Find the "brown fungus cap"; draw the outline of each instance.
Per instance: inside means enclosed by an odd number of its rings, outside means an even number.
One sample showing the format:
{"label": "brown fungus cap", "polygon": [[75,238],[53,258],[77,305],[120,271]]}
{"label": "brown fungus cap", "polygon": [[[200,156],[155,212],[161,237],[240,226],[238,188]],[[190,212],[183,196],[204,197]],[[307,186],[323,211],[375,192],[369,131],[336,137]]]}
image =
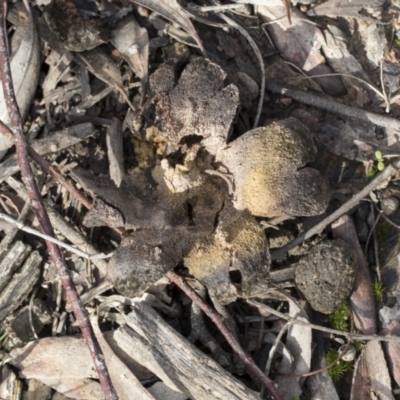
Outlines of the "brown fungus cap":
{"label": "brown fungus cap", "polygon": [[262,127],[249,131],[235,140],[225,149],[218,154],[217,158],[225,164],[234,177],[235,189],[235,207],[240,210],[249,210],[252,215],[263,217],[271,217],[284,215],[291,216],[311,216],[323,213],[328,205],[329,197],[329,189],[317,170],[304,166],[314,159],[315,149],[309,130],[299,121],[293,117],[273,123],[266,127]]}

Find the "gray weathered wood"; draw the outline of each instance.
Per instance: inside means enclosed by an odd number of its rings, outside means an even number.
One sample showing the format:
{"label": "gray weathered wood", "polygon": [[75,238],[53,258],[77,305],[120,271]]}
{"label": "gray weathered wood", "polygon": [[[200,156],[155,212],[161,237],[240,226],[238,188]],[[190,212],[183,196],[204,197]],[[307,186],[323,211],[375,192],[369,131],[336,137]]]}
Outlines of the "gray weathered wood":
{"label": "gray weathered wood", "polygon": [[167,385],[174,390],[178,390],[193,399],[200,400],[224,399],[235,400],[254,400],[258,398],[256,393],[234,378],[213,360],[208,357],[166,323],[153,309],[143,302],[136,302],[131,312],[126,318],[127,324],[116,331],[114,337],[121,348],[131,357],[157,375]]}
{"label": "gray weathered wood", "polygon": [[123,179],[125,172],[123,162],[124,158],[123,153],[123,143],[121,122],[116,118],[112,118],[112,124],[107,129],[106,139],[107,147],[107,151],[109,162],[109,166],[110,176],[112,180],[113,180],[117,187],[119,187]]}
{"label": "gray weathered wood", "polygon": [[12,279],[1,293],[0,300],[0,323],[17,308],[18,308],[21,303],[28,295],[39,278],[41,272],[39,267],[42,259],[39,253],[36,251],[30,254],[20,270],[16,273],[14,275]]}
{"label": "gray weathered wood", "polygon": [[10,250],[5,254],[0,256],[2,258],[0,262],[0,294],[6,286],[11,280],[14,273],[22,264],[31,250],[30,246],[28,246],[21,242],[17,241],[12,245]]}
{"label": "gray weathered wood", "polygon": [[[82,141],[93,135],[95,131],[93,124],[89,123],[83,123],[62,130],[44,138],[33,141],[31,145],[35,151],[42,155],[58,152]],[[0,168],[0,182],[2,182],[10,176],[19,171],[17,163],[16,155],[14,155],[1,163]]]}

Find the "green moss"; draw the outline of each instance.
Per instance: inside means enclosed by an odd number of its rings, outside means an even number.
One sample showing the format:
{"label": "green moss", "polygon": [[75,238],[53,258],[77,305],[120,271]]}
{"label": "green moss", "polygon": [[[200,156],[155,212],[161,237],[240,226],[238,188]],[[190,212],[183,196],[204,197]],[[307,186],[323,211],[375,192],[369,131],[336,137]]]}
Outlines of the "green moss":
{"label": "green moss", "polygon": [[357,352],[361,352],[365,347],[366,346],[366,342],[364,341],[358,340],[356,340],[352,342],[352,344],[356,350]]}
{"label": "green moss", "polygon": [[373,293],[375,298],[379,300],[382,300],[384,294],[386,289],[381,281],[375,280],[375,281],[372,285]]}
{"label": "green moss", "polygon": [[345,302],[333,313],[328,316],[329,321],[332,327],[335,329],[343,331],[347,331],[348,329],[349,318],[350,314],[350,310],[348,304]]}
{"label": "green moss", "polygon": [[[339,360],[332,366],[328,369],[328,372],[331,377],[334,381],[337,381],[341,379],[346,372],[351,371],[353,367],[352,363],[341,360]],[[339,354],[337,350],[330,349],[326,355],[326,364],[328,365],[335,361],[339,356]]]}
{"label": "green moss", "polygon": [[389,236],[390,234],[390,227],[388,223],[384,222],[383,222],[377,226],[376,231],[377,241],[380,243],[384,242]]}

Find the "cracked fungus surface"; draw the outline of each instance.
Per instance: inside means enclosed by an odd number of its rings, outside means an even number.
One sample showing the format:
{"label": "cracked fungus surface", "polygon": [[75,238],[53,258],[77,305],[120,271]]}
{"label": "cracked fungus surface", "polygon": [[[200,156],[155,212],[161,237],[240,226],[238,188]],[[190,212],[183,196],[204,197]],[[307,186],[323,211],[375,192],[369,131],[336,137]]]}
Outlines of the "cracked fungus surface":
{"label": "cracked fungus surface", "polygon": [[275,122],[266,127],[262,127],[249,131],[231,143],[227,149],[221,152],[220,159],[229,169],[235,178],[236,194],[235,207],[240,210],[248,209],[254,216],[269,217],[284,215],[295,216],[308,216],[321,214],[326,209],[329,199],[329,189],[317,170],[303,166],[314,160],[315,148],[308,130],[300,121],[294,118]]}
{"label": "cracked fungus surface", "polygon": [[329,314],[335,311],[351,294],[354,283],[357,264],[356,256],[353,250],[348,244],[341,240],[323,242],[313,247],[309,254],[299,262],[295,272],[295,281],[298,288],[310,304],[313,309],[325,314]]}

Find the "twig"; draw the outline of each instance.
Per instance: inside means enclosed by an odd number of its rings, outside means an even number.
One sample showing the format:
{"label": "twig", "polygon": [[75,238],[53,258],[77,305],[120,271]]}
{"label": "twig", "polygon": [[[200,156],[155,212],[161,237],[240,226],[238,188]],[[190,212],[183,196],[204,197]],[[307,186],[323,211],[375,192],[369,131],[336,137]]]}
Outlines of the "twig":
{"label": "twig", "polygon": [[[265,375],[267,376],[269,375],[269,371],[272,363],[273,357],[283,336],[292,324],[291,322],[287,322],[280,331],[278,335],[277,335],[273,345],[270,350],[268,358],[265,369]],[[261,393],[260,397],[263,398],[263,390],[261,390]]]}
{"label": "twig", "polygon": [[169,279],[179,287],[191,300],[196,303],[198,307],[202,309],[205,314],[209,317],[218,328],[234,351],[246,367],[248,372],[258,383],[262,384],[273,397],[275,400],[282,400],[282,398],[277,391],[273,383],[257,366],[249,355],[244,352],[240,345],[219,314],[206,303],[182,278],[170,270],[166,275],[168,279]]}
{"label": "twig", "polygon": [[29,316],[29,322],[32,333],[35,340],[39,339],[38,338],[33,322],[32,314],[33,302],[33,301],[36,296],[39,286],[37,286],[32,292],[29,302],[29,306],[28,310]]}
{"label": "twig", "polygon": [[[35,162],[41,167],[43,171],[49,174],[67,190],[81,202],[87,209],[91,208],[92,204],[91,200],[87,198],[85,194],[78,190],[73,182],[69,180],[59,171],[57,167],[53,166],[49,163],[38,153],[34,150],[31,146],[27,145],[27,150],[29,155],[32,159]],[[7,137],[11,141],[15,143],[16,140],[9,128],[0,120],[0,133]]]}
{"label": "twig", "polygon": [[[376,269],[377,277],[379,282],[381,282],[381,278],[380,265],[379,258],[378,243],[377,238],[376,231],[375,229],[373,234],[374,236],[374,249]],[[377,219],[379,219],[379,215]]]}
{"label": "twig", "polygon": [[100,258],[110,258],[113,254],[105,254],[101,253],[95,254],[89,254],[81,250],[80,250],[73,246],[67,244],[60,240],[59,240],[52,236],[44,234],[34,229],[24,225],[23,223],[3,213],[0,213],[0,218],[10,223],[15,226],[19,229],[23,231],[34,235],[56,244],[78,255],[79,256],[90,260]]}
{"label": "twig", "polygon": [[208,169],[204,171],[204,172],[210,175],[218,176],[219,177],[225,181],[228,187],[228,191],[229,195],[232,195],[234,193],[233,186],[231,179],[226,175],[228,174],[221,173],[221,172],[209,169]]}
{"label": "twig", "polygon": [[390,97],[386,92],[384,80],[383,69],[384,60],[382,59],[380,63],[380,78],[382,90],[382,92],[386,107],[385,111],[388,113],[390,112],[390,107],[391,103],[390,101]]}
{"label": "twig", "polygon": [[245,4],[225,4],[223,5],[203,6],[199,6],[193,7],[194,10],[200,12],[200,13],[213,12],[218,12],[236,9],[239,9],[245,7]]}
{"label": "twig", "polygon": [[[369,244],[371,237],[375,231],[377,225],[380,219],[381,216],[380,213],[376,219],[374,217],[374,222],[369,232],[366,243],[365,242],[364,254],[367,255],[367,252]],[[372,214],[373,216],[374,214],[373,210],[373,206],[371,203],[370,205],[370,210]]]}
{"label": "twig", "polygon": [[256,117],[253,124],[253,128],[256,128],[258,125],[261,113],[264,100],[266,79],[265,78],[265,68],[263,58],[259,49],[253,38],[251,36],[246,29],[229,17],[222,13],[220,13],[217,15],[231,26],[239,31],[247,40],[251,46],[260,64],[261,82],[259,100]]}
{"label": "twig", "polygon": [[366,111],[339,103],[332,100],[328,100],[322,97],[302,91],[287,87],[277,83],[271,82],[266,82],[266,89],[272,92],[290,97],[297,101],[332,112],[372,123],[383,127],[390,128],[400,131],[400,120],[386,116]]}
{"label": "twig", "polygon": [[280,312],[271,307],[267,306],[266,304],[251,300],[247,300],[247,303],[256,307],[260,310],[260,308],[276,316],[292,323],[293,324],[301,325],[312,329],[336,335],[340,335],[345,337],[350,340],[375,340],[385,342],[393,342],[400,343],[400,336],[389,336],[373,335],[352,333],[344,331],[337,330],[317,325],[294,318]]}
{"label": "twig", "polygon": [[[372,230],[374,243],[374,251],[375,261],[376,267],[375,267],[377,275],[378,281],[381,282],[380,263],[379,264],[378,244],[376,230],[376,226],[379,221],[382,214],[378,214],[378,215],[374,224],[374,225],[371,230]],[[374,208],[374,206],[372,202],[370,205],[372,215],[375,217]]]}
{"label": "twig", "polygon": [[377,176],[363,189],[349,200],[333,213],[312,228],[305,232],[304,232],[291,242],[279,249],[271,253],[271,259],[273,260],[282,259],[288,251],[300,244],[305,240],[323,231],[326,227],[348,211],[356,205],[372,191],[376,189],[381,183],[399,170],[400,166],[400,161],[397,161],[391,164],[386,168]]}
{"label": "twig", "polygon": [[[37,218],[44,233],[54,237],[53,230],[29,162],[27,145],[25,139],[22,121],[15,96],[8,54],[6,44],[5,26],[0,22],[0,75],[3,91],[12,129],[15,136],[15,142],[18,164],[31,201],[31,206]],[[92,357],[102,388],[104,395],[107,400],[117,400],[118,397],[112,384],[104,359],[100,346],[96,338],[87,313],[80,299],[61,253],[60,248],[50,241],[46,241],[49,254],[58,272],[65,291]],[[3,3],[0,6],[0,21],[4,20],[4,14]],[[26,1],[24,3],[29,11],[29,6]]]}
{"label": "twig", "polygon": [[400,226],[395,223],[389,218],[385,215],[383,211],[375,204],[374,205],[377,211],[385,220],[387,222],[391,225],[398,230],[400,230]]}

